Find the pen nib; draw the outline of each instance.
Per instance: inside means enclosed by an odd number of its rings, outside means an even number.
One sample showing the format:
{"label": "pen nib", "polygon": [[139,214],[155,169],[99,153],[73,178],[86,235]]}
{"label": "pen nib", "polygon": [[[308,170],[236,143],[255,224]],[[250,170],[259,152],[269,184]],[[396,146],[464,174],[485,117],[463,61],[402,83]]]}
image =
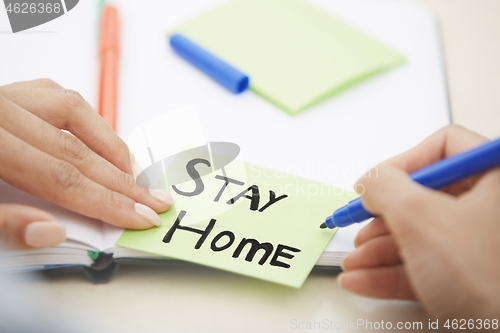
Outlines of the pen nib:
{"label": "pen nib", "polygon": [[321,230],[322,229],[328,228],[327,227],[326,223],[322,223],[320,226]]}

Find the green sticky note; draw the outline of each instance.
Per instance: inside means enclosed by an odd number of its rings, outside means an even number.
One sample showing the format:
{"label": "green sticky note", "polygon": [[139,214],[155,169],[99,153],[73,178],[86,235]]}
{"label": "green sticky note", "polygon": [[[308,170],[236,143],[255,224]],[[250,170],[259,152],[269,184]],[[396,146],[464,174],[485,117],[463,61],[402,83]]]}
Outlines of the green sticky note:
{"label": "green sticky note", "polygon": [[402,55],[345,22],[299,0],[241,0],[224,5],[201,15],[175,28],[171,32],[179,32],[247,74],[250,79],[250,88],[255,92],[289,113],[294,114],[355,84],[374,74],[399,64],[405,60]]}
{"label": "green sticky note", "polygon": [[[223,173],[219,170],[202,177],[203,189],[201,193],[181,199],[166,213],[160,214],[162,226],[144,231],[124,231],[116,245],[205,265],[293,287],[300,287],[337,230],[320,229],[319,225],[336,209],[356,197],[354,193],[313,181],[257,166],[245,163],[245,179],[236,179],[227,185],[222,178]],[[193,180],[176,186],[177,190],[192,192],[197,186]],[[212,214],[203,216],[203,211]]]}

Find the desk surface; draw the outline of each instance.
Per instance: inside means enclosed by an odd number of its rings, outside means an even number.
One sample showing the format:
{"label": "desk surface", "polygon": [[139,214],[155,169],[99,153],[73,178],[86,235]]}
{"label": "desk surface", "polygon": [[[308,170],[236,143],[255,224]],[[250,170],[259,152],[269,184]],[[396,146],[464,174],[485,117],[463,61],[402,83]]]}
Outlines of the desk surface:
{"label": "desk surface", "polygon": [[[100,327],[110,331],[133,332],[269,332],[306,331],[298,329],[300,324],[319,322],[325,325],[361,320],[376,322],[427,322],[428,318],[417,303],[408,302],[373,300],[350,294],[338,288],[335,277],[327,273],[312,273],[301,290],[294,290],[223,272],[202,267],[191,266],[178,268],[154,267],[122,267],[111,284],[93,286],[81,276],[70,276],[48,279],[18,278],[16,285],[30,298],[13,300],[11,308],[23,309],[23,313],[15,312],[11,318],[31,318],[35,323],[50,322],[57,327],[71,325],[75,330]],[[495,44],[500,38],[500,9],[496,0],[467,1],[447,0],[421,0],[437,13],[441,20],[451,98],[452,114],[454,121],[490,137],[500,136],[500,100],[497,95],[500,90],[500,44]],[[324,328],[309,331],[328,331]],[[42,309],[52,309],[47,314]]]}

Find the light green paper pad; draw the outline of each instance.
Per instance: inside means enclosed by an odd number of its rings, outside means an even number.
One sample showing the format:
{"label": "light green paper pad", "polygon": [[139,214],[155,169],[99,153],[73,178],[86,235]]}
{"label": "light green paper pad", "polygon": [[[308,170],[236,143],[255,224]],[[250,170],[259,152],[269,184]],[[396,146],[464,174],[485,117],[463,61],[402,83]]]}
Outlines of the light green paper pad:
{"label": "light green paper pad", "polygon": [[[214,177],[222,174],[220,170],[202,177],[204,188],[202,193],[184,200],[181,209],[175,206],[165,213],[161,214],[162,226],[144,231],[124,231],[116,245],[192,262],[293,287],[300,288],[337,230],[319,229],[324,219],[336,209],[356,197],[354,193],[323,184],[245,163],[245,167],[247,178],[244,185],[229,184],[218,202],[214,201],[224,182]],[[274,191],[276,198],[284,194],[289,196],[270,205],[261,212],[250,210],[251,200],[244,197],[237,200],[233,206],[226,203],[252,185],[257,185],[260,194],[259,211],[269,202],[270,190]],[[175,229],[168,244],[162,241],[174,224],[181,211],[186,212],[179,224],[204,231],[212,219],[216,220],[213,228],[201,245],[199,249],[194,248],[202,235],[188,230]],[[243,238],[257,240],[260,244],[269,243],[272,248],[257,250],[251,262],[246,260],[252,246],[249,242],[237,257],[233,257]],[[214,205],[232,206],[229,210],[215,216],[206,217],[203,221],[191,224],[193,218],[200,212],[211,210]],[[276,257],[275,266],[271,264],[280,244],[290,247],[283,248],[281,256]],[[195,182],[181,184],[177,188],[193,190]],[[291,267],[281,267],[279,261]],[[301,252],[295,252],[289,248],[299,249]],[[261,266],[259,262],[264,258],[265,262]],[[269,257],[265,259],[266,252],[269,251]],[[249,191],[246,195],[251,196],[253,191]],[[228,248],[220,250],[229,244]]]}
{"label": "light green paper pad", "polygon": [[318,9],[298,0],[242,0],[227,4],[212,10],[177,27],[171,32],[179,32],[247,74],[250,79],[250,88],[255,92],[289,113],[294,114],[355,84],[374,74],[399,64],[405,60],[403,56],[350,25]]}

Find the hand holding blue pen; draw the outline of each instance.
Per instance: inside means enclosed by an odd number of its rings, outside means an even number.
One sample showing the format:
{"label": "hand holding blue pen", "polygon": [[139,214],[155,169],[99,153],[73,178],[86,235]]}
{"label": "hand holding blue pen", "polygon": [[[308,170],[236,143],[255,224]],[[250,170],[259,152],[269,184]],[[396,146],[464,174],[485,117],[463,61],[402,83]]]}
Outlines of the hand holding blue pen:
{"label": "hand holding blue pen", "polygon": [[[411,174],[410,178],[416,182],[432,189],[440,189],[453,184],[468,177],[478,174],[500,165],[500,138],[456,155],[447,158],[437,162]],[[361,197],[348,203],[347,205],[336,210],[333,215],[327,217],[325,221],[320,227],[325,228],[345,227],[355,223],[364,221],[375,216],[363,207]]]}
{"label": "hand holding blue pen", "polygon": [[[462,163],[455,156],[461,156],[468,160],[472,153],[484,168],[485,160],[498,159],[498,141],[485,144],[486,138],[458,126],[449,126],[437,132],[412,149],[377,166],[377,177],[362,177],[357,183],[358,193],[363,188],[362,198],[364,208],[377,216],[359,232],[355,242],[356,249],[345,257],[342,264],[343,273],[336,278],[342,288],[364,296],[387,299],[413,300],[421,302],[423,309],[435,319],[439,319],[439,328],[443,328],[449,318],[474,318],[474,324],[470,328],[492,327],[499,328],[500,298],[500,240],[500,166],[470,177],[453,173],[442,173],[444,179],[463,179],[438,191],[417,183],[415,179],[426,180],[429,185],[431,176],[424,177],[427,164],[438,170],[443,167],[441,160],[451,163]],[[443,187],[442,178],[437,178],[434,187]],[[469,174],[478,173],[478,169]],[[475,150],[482,143],[482,148]],[[416,177],[411,179],[408,174]]]}

